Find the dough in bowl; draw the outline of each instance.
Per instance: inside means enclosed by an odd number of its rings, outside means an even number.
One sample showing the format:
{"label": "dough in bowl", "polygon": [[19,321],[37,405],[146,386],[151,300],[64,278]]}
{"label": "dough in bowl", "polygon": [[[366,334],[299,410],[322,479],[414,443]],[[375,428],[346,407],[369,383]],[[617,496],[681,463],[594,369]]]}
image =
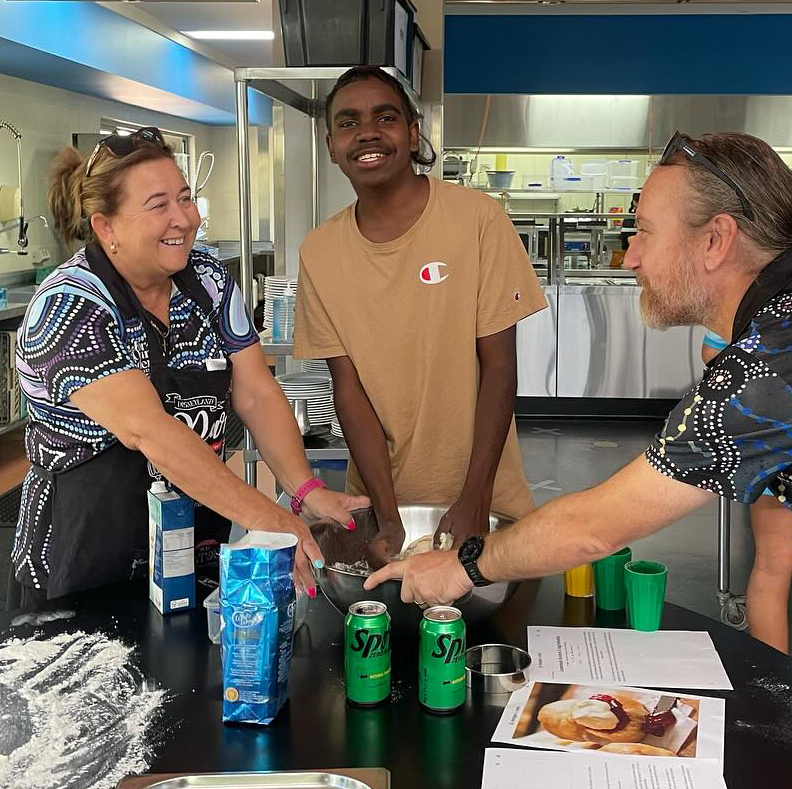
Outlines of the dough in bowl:
{"label": "dough in bowl", "polygon": [[[425,553],[433,550],[434,544],[434,535],[427,535],[413,541],[397,555],[394,557],[393,561],[402,560],[418,554]],[[453,547],[454,538],[451,533],[441,533],[439,543],[438,550],[449,550]]]}

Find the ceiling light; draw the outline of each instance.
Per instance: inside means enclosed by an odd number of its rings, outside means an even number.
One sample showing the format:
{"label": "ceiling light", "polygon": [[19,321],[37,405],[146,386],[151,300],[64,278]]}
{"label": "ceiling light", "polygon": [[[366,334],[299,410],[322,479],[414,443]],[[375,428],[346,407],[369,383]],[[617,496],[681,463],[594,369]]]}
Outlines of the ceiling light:
{"label": "ceiling light", "polygon": [[192,38],[202,40],[228,40],[251,41],[268,41],[274,39],[274,31],[268,30],[182,30],[183,34]]}

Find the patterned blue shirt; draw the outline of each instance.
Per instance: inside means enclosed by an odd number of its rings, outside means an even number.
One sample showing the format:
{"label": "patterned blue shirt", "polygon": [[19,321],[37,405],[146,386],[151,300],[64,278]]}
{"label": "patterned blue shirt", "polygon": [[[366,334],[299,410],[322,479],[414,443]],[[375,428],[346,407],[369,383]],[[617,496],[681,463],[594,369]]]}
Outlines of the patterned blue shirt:
{"label": "patterned blue shirt", "polygon": [[[72,394],[87,384],[114,373],[135,369],[149,373],[148,347],[144,328],[138,316],[125,319],[103,282],[91,271],[84,248],[48,276],[36,292],[18,332],[16,363],[22,389],[28,400],[27,456],[35,464],[55,473],[90,459],[117,441],[116,437],[79,410],[70,400]],[[239,289],[225,267],[206,252],[192,250],[187,261],[210,296],[218,317],[216,332],[212,316],[206,315],[197,303],[173,285],[169,310],[167,364],[174,369],[206,369],[206,359],[233,354],[259,341]],[[18,581],[40,589],[48,572],[47,551],[52,525],[49,517],[51,484],[30,471],[23,484],[21,505],[12,557]]]}
{"label": "patterned blue shirt", "polygon": [[743,503],[754,503],[766,488],[782,503],[791,508],[792,476],[792,250],[788,250],[766,266],[746,293],[736,315],[732,334],[733,338],[705,370],[702,381],[674,408],[662,430],[646,453],[647,460],[658,471],[667,476]]}

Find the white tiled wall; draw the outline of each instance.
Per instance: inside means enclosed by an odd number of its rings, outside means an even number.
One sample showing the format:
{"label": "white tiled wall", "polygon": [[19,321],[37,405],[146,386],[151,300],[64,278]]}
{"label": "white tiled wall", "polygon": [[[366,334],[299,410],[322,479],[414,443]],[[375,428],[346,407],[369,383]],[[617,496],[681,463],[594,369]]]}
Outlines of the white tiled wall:
{"label": "white tiled wall", "polygon": [[[46,182],[52,158],[59,149],[71,143],[72,133],[99,133],[100,118],[110,118],[142,125],[155,125],[190,136],[192,161],[203,150],[213,150],[216,158],[213,174],[204,192],[210,202],[209,239],[237,239],[239,234],[236,137],[234,128],[204,125],[125,104],[96,98],[0,74],[0,120],[7,120],[22,133],[24,202],[26,215],[48,214],[46,202]],[[250,134],[252,196],[253,212],[261,221],[253,223],[253,240],[267,237],[269,225],[269,169],[267,159],[267,127]],[[61,262],[68,257],[69,252],[56,236],[54,231],[37,222],[30,225],[30,251],[45,246],[53,259],[46,265]],[[0,184],[17,185],[16,147],[12,136],[4,130],[0,132]],[[6,254],[0,256],[0,272],[32,266],[31,255],[26,258]],[[0,235],[0,247],[16,248],[16,230]]]}

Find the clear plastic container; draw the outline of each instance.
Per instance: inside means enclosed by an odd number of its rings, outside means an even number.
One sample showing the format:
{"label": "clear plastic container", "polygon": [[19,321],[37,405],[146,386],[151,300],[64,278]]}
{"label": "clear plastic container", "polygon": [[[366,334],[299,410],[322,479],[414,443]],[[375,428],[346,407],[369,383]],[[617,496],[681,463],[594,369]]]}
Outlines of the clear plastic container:
{"label": "clear plastic container", "polygon": [[622,159],[618,160],[611,160],[607,162],[607,170],[606,185],[610,188],[621,188],[614,185],[614,180],[618,178],[637,178],[638,174],[638,161],[630,159]]}
{"label": "clear plastic container", "polygon": [[[209,594],[205,599],[203,603],[207,613],[207,620],[208,638],[212,643],[219,644],[221,640],[221,621],[219,595],[219,586]],[[301,627],[305,620],[307,614],[309,598],[306,594],[298,594],[297,597],[295,611],[295,632]]]}
{"label": "clear plastic container", "polygon": [[600,175],[604,177],[607,173],[607,164],[605,160],[593,160],[581,164],[580,170],[581,176],[596,176]]}
{"label": "clear plastic container", "polygon": [[612,189],[635,191],[638,187],[638,176],[616,176],[612,179],[611,186]]}
{"label": "clear plastic container", "polygon": [[209,640],[213,643],[220,644],[220,634],[221,624],[219,594],[219,586],[209,594],[205,599],[203,604],[207,612],[207,623]]}
{"label": "clear plastic container", "polygon": [[566,157],[559,155],[552,159],[550,165],[550,184],[554,186],[559,186],[567,178],[574,176],[574,169],[572,164]]}
{"label": "clear plastic container", "polygon": [[534,176],[529,175],[525,175],[521,177],[521,184],[523,189],[541,189],[543,185],[542,181]]}

